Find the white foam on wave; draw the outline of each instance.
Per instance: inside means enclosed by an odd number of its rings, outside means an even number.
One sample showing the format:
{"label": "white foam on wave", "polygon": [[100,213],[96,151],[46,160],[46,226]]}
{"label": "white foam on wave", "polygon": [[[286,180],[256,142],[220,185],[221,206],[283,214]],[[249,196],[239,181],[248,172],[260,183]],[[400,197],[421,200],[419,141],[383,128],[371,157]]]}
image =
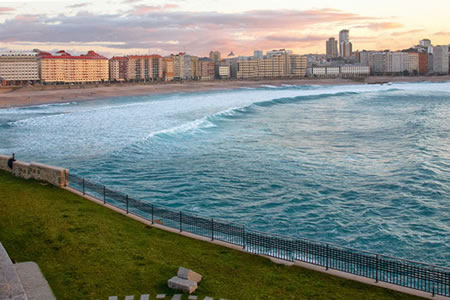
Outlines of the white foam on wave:
{"label": "white foam on wave", "polygon": [[201,132],[205,129],[214,127],[218,126],[213,122],[217,117],[226,116],[232,116],[236,114],[236,111],[241,108],[234,107],[229,109],[207,116],[173,127],[153,132],[152,132],[143,138],[144,141],[151,139],[155,137],[168,136],[175,136],[180,134],[189,133],[197,133]]}
{"label": "white foam on wave", "polygon": [[260,85],[261,87],[268,88],[276,89],[280,87],[279,86],[269,85],[265,84],[267,85]]}

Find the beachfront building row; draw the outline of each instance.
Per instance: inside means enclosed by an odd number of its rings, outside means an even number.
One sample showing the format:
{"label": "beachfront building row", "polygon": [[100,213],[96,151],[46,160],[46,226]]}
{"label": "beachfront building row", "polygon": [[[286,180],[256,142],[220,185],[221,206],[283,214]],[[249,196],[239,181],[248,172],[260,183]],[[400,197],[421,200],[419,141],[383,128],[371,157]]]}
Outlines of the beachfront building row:
{"label": "beachfront building row", "polygon": [[39,81],[43,83],[71,83],[100,82],[109,80],[108,67],[108,59],[90,50],[86,55],[74,56],[62,50],[55,54],[51,54],[47,52],[36,51],[31,53],[9,53],[0,55],[0,79],[3,85],[20,85],[26,83],[31,83]]}
{"label": "beachfront building row", "polygon": [[449,73],[449,45],[432,47],[433,53],[418,51],[414,49],[410,49],[406,51],[399,51],[395,52],[387,51],[364,51],[357,53],[358,58],[361,65],[365,65],[370,67],[373,75],[424,75],[431,74],[444,75]]}
{"label": "beachfront building row", "polygon": [[[179,53],[177,54],[164,57],[157,55],[135,55],[120,57],[114,57],[110,59],[109,63],[110,81],[157,81],[186,80],[201,79],[199,58],[185,53]],[[211,79],[215,79],[213,75]]]}
{"label": "beachfront building row", "polygon": [[306,73],[306,56],[293,54],[290,52],[283,49],[281,50],[268,52],[266,56],[262,58],[251,57],[246,59],[242,59],[235,62],[236,76],[237,79],[258,79],[281,78],[296,78],[305,77]]}
{"label": "beachfront building row", "polygon": [[351,64],[352,65],[334,66],[316,66],[307,68],[307,76],[313,78],[334,78],[338,77],[347,78],[359,78],[366,77],[370,75],[370,66],[357,65]]}

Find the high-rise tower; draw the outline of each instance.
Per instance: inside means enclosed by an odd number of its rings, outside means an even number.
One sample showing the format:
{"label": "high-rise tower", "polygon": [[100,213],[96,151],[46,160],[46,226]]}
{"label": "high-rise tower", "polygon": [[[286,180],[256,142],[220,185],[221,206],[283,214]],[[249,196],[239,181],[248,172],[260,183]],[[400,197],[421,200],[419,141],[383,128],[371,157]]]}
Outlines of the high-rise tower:
{"label": "high-rise tower", "polygon": [[334,40],[336,39],[332,37],[327,41],[326,42],[326,57],[329,58],[334,58],[338,57],[338,51],[337,44],[337,40]]}
{"label": "high-rise tower", "polygon": [[349,40],[349,30],[345,29],[343,30],[341,30],[339,34],[339,44],[340,56],[343,57],[351,57],[352,53],[352,44]]}

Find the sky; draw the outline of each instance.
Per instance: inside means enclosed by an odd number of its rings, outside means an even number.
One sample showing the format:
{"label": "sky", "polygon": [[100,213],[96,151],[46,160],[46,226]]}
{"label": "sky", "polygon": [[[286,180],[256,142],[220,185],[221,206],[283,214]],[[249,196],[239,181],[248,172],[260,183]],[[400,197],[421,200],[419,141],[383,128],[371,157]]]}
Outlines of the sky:
{"label": "sky", "polygon": [[420,39],[429,38],[434,45],[450,44],[450,0],[379,0],[375,1],[355,0],[317,0],[311,1],[289,0],[172,0],[168,1],[156,0],[57,0],[33,0],[17,1],[0,1],[0,51],[26,51],[34,49],[53,51],[62,49],[77,54],[93,50],[105,56],[157,53],[163,55],[180,52],[201,56],[208,56],[210,50],[219,50],[225,58],[232,50],[235,55],[250,55],[256,50],[289,49],[298,54],[325,53],[325,41],[330,37],[338,38],[340,29],[349,29],[354,50],[400,50],[416,45]]}

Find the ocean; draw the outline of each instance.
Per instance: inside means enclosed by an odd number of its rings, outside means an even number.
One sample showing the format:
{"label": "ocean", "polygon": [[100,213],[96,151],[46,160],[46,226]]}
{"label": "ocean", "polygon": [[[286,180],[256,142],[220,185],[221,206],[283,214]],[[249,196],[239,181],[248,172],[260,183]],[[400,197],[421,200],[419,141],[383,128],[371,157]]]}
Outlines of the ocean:
{"label": "ocean", "polygon": [[226,91],[123,97],[91,101],[54,104],[0,110],[0,153],[8,155],[15,152],[19,160],[42,162],[69,168],[71,172],[128,194],[138,199],[223,220],[238,222],[252,229],[295,237],[303,237],[379,253],[448,267],[450,263],[450,83],[400,83],[387,85],[293,86],[264,86]]}

